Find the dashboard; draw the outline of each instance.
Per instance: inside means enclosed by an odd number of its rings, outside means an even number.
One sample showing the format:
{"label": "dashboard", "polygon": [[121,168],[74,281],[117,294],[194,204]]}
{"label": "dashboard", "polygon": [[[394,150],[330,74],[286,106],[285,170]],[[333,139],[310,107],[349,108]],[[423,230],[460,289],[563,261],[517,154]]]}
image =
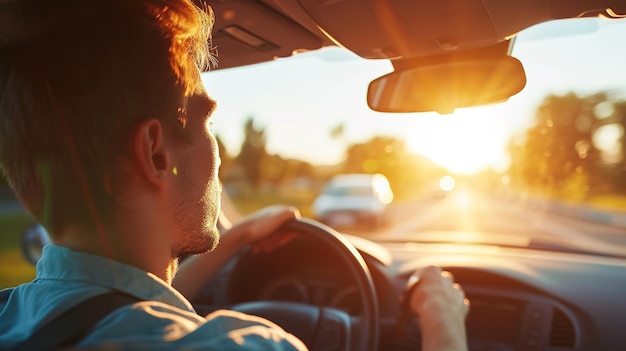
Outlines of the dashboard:
{"label": "dashboard", "polygon": [[[478,245],[375,242],[358,237],[347,236],[362,255],[371,273],[375,285],[380,313],[380,350],[419,350],[421,342],[418,316],[403,325],[398,322],[402,314],[400,301],[410,275],[415,270],[431,265],[438,265],[451,272],[464,289],[472,305],[466,321],[469,350],[477,351],[540,350],[626,350],[626,340],[623,336],[623,327],[626,323],[626,260],[569,253]],[[228,263],[205,287],[194,303],[200,313],[245,302],[273,300],[296,302],[339,309],[355,317],[359,316],[361,303],[356,283],[337,257],[320,243],[302,236],[270,253],[242,252]]]}

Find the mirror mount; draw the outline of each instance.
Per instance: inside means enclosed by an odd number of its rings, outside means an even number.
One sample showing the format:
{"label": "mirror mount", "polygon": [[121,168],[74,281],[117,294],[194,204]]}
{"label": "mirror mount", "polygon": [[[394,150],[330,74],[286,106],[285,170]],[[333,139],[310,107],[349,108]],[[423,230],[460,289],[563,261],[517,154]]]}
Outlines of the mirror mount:
{"label": "mirror mount", "polygon": [[423,66],[428,66],[451,62],[473,61],[490,60],[496,59],[510,55],[514,42],[514,38],[511,40],[503,41],[495,45],[477,48],[471,50],[453,51],[443,54],[427,56],[411,57],[392,59],[391,62],[395,71],[401,71]]}

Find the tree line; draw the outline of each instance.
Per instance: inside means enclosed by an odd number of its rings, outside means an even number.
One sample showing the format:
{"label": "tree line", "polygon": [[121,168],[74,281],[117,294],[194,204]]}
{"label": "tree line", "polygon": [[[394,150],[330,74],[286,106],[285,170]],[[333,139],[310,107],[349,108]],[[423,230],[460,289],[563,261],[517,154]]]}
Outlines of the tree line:
{"label": "tree line", "polygon": [[[410,152],[404,141],[390,136],[375,136],[365,142],[353,143],[346,148],[343,161],[335,166],[317,167],[305,161],[293,159],[286,159],[276,154],[271,154],[267,152],[265,129],[254,124],[254,120],[251,116],[244,125],[244,138],[239,153],[235,156],[229,155],[218,137],[222,159],[221,177],[224,183],[229,184],[237,183],[246,184],[255,188],[285,185],[300,179],[306,179],[311,184],[322,186],[332,175],[340,173],[382,173],[388,178],[394,192],[401,197],[408,196],[424,190],[432,184],[432,179],[447,174],[446,170],[425,158]],[[339,138],[343,132],[343,126],[340,125],[328,132],[332,138]]]}
{"label": "tree line", "polygon": [[[509,143],[508,151],[511,161],[506,177],[510,187],[535,194],[571,200],[586,200],[595,196],[620,194],[626,196],[626,143],[624,135],[626,128],[626,101],[613,98],[609,93],[603,92],[580,97],[573,93],[562,95],[548,95],[538,107],[531,119],[534,123],[529,128],[514,136]],[[266,141],[265,130],[254,125],[253,118],[249,118],[244,127],[245,136],[239,155],[232,157],[226,156],[222,172],[226,180],[236,178],[255,187],[266,185],[274,186],[285,184],[298,178],[312,179],[321,182],[338,173],[381,173],[387,176],[395,193],[407,197],[432,189],[435,182],[449,171],[425,158],[411,152],[404,141],[391,136],[375,136],[364,142],[351,144],[346,148],[343,162],[325,173],[305,161],[282,158],[278,155],[269,155],[265,147]],[[331,138],[341,138],[344,127],[340,125],[329,131]],[[479,176],[485,178],[490,172],[483,172]],[[502,177],[491,177],[498,180]]]}
{"label": "tree line", "polygon": [[607,92],[583,96],[570,93],[562,96],[550,95],[546,97],[536,111],[534,125],[511,140],[508,150],[512,160],[509,173],[512,186],[519,187],[533,193],[572,200],[587,200],[593,196],[626,194],[626,143],[624,137],[626,126],[626,101],[614,99]]}

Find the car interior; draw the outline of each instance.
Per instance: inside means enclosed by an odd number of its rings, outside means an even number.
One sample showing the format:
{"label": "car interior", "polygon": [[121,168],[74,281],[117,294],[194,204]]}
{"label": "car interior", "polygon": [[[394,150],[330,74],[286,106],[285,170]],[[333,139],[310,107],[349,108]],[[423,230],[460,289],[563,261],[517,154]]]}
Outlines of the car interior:
{"label": "car interior", "polygon": [[[287,330],[293,329],[312,349],[411,350],[420,349],[419,320],[414,319],[401,325],[401,298],[412,270],[431,265],[439,265],[450,271],[464,288],[471,303],[471,311],[466,321],[469,350],[618,350],[626,347],[621,333],[626,307],[621,301],[626,284],[626,270],[623,247],[608,255],[589,255],[583,249],[560,252],[552,249],[553,244],[539,243],[520,248],[510,245],[477,245],[374,240],[338,232],[305,219],[298,230],[308,234],[269,254],[242,253],[220,272],[194,302],[199,306],[229,306],[271,300],[259,309],[274,317]],[[486,1],[266,0],[260,1],[233,0],[208,2],[216,14],[213,44],[219,54],[216,71],[273,60],[337,45],[367,60],[389,60],[394,71],[371,82],[362,102],[374,110],[388,112],[414,112],[433,111],[448,113],[457,108],[487,104],[506,100],[526,87],[526,79],[522,63],[509,54],[517,33],[531,26],[552,20],[587,17],[619,20],[626,12],[626,3],[622,1]],[[301,316],[281,302],[315,306],[322,316],[300,332]],[[499,77],[488,89],[476,89],[487,75]],[[346,323],[340,317],[324,317],[327,308],[346,313]],[[333,241],[317,239],[321,227],[332,234]],[[311,319],[311,310],[303,313]]]}
{"label": "car interior", "polygon": [[[266,317],[300,338],[312,350],[421,350],[420,318],[406,315],[402,302],[412,272],[434,264],[452,273],[472,304],[466,320],[468,350],[549,350],[554,351],[625,350],[624,326],[626,322],[626,202],[622,201],[608,210],[594,211],[589,199],[557,201],[555,186],[563,194],[597,188],[581,180],[585,165],[569,167],[579,183],[538,183],[545,193],[507,191],[486,181],[474,186],[458,177],[455,191],[443,181],[426,200],[402,202],[402,189],[395,188],[398,177],[390,177],[395,211],[385,228],[369,233],[325,225],[303,211],[303,218],[286,224],[280,231],[299,233],[293,240],[268,253],[245,248],[206,283],[200,295],[189,297],[200,315],[224,307]],[[516,101],[516,96],[534,87],[533,55],[514,54],[523,48],[524,32],[532,45],[543,42],[528,31],[540,25],[555,23],[547,35],[549,40],[566,41],[614,22],[625,28],[626,0],[535,0],[513,1],[481,0],[209,0],[216,18],[211,45],[217,54],[218,64],[203,75],[209,95],[220,92],[219,78],[240,73],[244,77],[256,67],[279,67],[293,60],[304,61],[307,55],[340,51],[351,60],[386,64],[360,85],[359,105],[381,114],[380,124],[401,124],[401,118],[419,119],[422,113],[439,122],[462,110]],[[614,186],[597,187],[619,199],[625,197],[624,130],[621,126],[613,140],[621,151],[615,151],[617,161],[597,161],[607,175],[610,169]],[[221,226],[225,230],[246,212],[238,206],[233,179],[225,176]],[[544,166],[527,153],[540,155],[567,142],[556,140],[556,144],[538,144],[525,150],[526,162],[518,171],[528,175]],[[309,123],[295,113],[278,121],[304,134]],[[546,76],[567,68],[567,61],[560,61],[540,72]],[[574,142],[577,156],[603,148]],[[216,132],[223,137],[220,110],[228,105],[218,97]],[[398,158],[399,169],[407,168],[404,183],[411,183],[410,160]],[[593,29],[566,25],[572,21],[587,21],[603,24]],[[499,133],[497,125],[481,129],[475,140]],[[596,53],[580,44],[571,60]],[[551,159],[545,166],[567,168],[567,160]],[[280,84],[296,86],[299,78],[276,77]],[[342,78],[326,80],[322,89],[332,90]],[[606,46],[621,51],[623,35]],[[250,89],[265,90],[264,82],[250,81]],[[624,126],[625,116],[602,119]],[[616,104],[622,101],[618,86],[612,86]],[[600,52],[589,67],[603,65]],[[514,178],[497,177],[513,189]],[[624,77],[617,69],[614,73],[626,89]],[[467,147],[452,135],[449,143]],[[242,86],[233,86],[228,93],[235,96]],[[517,164],[514,157],[507,169],[512,172]],[[500,116],[500,124],[508,126],[507,116]],[[471,112],[462,123],[473,123]],[[330,101],[328,109],[341,108]]]}

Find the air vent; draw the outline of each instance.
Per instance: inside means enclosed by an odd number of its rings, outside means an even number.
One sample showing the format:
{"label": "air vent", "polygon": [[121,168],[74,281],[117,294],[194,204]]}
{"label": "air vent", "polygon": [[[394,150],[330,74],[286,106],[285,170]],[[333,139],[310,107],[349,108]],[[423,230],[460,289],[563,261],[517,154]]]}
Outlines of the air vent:
{"label": "air vent", "polygon": [[573,324],[569,317],[561,310],[555,307],[553,314],[550,337],[550,346],[557,347],[561,347],[574,348],[576,343],[576,332]]}

